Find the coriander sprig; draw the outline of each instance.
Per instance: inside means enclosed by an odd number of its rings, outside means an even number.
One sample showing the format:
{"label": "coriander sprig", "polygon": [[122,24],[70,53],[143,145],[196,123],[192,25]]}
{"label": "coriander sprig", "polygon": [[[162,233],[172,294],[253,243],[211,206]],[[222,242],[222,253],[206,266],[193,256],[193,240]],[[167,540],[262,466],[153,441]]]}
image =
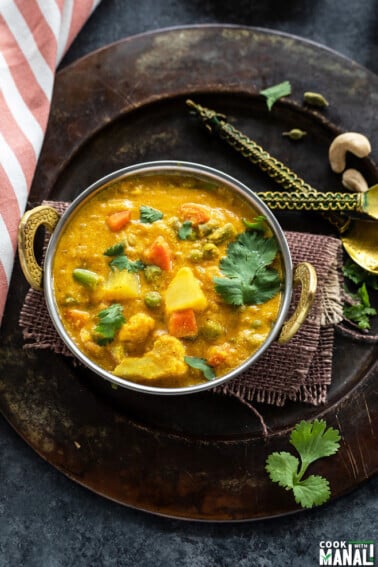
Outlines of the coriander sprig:
{"label": "coriander sprig", "polygon": [[357,289],[357,293],[352,293],[345,285],[345,291],[351,300],[351,304],[345,304],[343,310],[344,317],[348,320],[353,322],[362,330],[366,330],[370,329],[370,317],[377,316],[377,310],[371,304],[367,286],[374,290],[378,290],[378,276],[368,272],[356,264],[349,258],[343,266],[343,275],[357,285],[361,285]]}
{"label": "coriander sprig", "polygon": [[336,453],[340,446],[340,435],[338,430],[331,427],[327,428],[327,423],[323,420],[316,419],[312,422],[302,421],[293,429],[290,438],[290,442],[299,453],[300,459],[288,452],[275,452],[268,456],[265,467],[271,480],[287,490],[293,490],[295,501],[303,507],[308,508],[325,503],[329,498],[331,493],[328,480],[318,475],[313,475],[303,478],[309,466],[315,461],[321,458],[330,456]]}
{"label": "coriander sprig", "polygon": [[164,215],[161,211],[145,205],[140,206],[140,221],[145,224],[151,224],[157,221],[162,219]]}
{"label": "coriander sprig", "polygon": [[106,345],[114,339],[116,333],[126,320],[123,314],[123,305],[115,303],[110,305],[109,307],[99,312],[97,315],[99,322],[95,328],[95,338],[97,343],[102,346]]}
{"label": "coriander sprig", "polygon": [[248,230],[238,236],[236,240],[230,243],[227,249],[227,255],[221,259],[219,266],[222,273],[225,277],[214,277],[215,290],[220,295],[226,303],[236,306],[258,304],[264,303],[273,297],[279,292],[281,285],[279,274],[276,269],[271,266],[278,252],[278,243],[274,237],[266,238],[261,232]]}

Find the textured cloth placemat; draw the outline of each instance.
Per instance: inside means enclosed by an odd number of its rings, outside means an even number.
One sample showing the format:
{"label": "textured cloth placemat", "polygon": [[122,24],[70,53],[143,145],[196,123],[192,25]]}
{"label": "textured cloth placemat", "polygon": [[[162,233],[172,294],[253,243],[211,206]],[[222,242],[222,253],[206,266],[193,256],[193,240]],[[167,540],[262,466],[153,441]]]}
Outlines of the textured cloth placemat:
{"label": "textured cloth placemat", "polygon": [[[297,334],[285,346],[274,342],[265,353],[244,373],[223,385],[215,388],[215,392],[236,397],[248,405],[255,401],[281,406],[289,400],[317,405],[326,401],[327,392],[332,376],[332,358],[334,338],[334,325],[342,321],[342,284],[341,267],[342,259],[341,244],[338,239],[326,236],[293,232],[285,232],[294,266],[300,262],[306,261],[313,264],[317,272],[318,286],[314,303],[305,322]],[[20,322],[25,340],[25,348],[42,349],[50,349],[59,354],[73,357],[71,352],[64,344],[55,330],[48,313],[43,293],[30,289],[27,294],[20,316]],[[61,213],[66,209],[68,203],[47,202]],[[293,307],[300,291],[295,291],[293,302]]]}

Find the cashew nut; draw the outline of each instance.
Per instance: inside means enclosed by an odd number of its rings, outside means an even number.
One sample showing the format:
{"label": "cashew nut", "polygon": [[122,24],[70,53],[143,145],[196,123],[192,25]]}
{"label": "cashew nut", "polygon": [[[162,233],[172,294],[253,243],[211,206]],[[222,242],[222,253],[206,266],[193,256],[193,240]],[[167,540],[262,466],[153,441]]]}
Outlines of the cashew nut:
{"label": "cashew nut", "polygon": [[369,140],[362,134],[354,132],[345,132],[345,133],[338,135],[332,142],[329,148],[329,160],[332,170],[337,173],[341,173],[346,168],[346,154],[348,151],[360,158],[366,157],[371,151],[371,146]]}
{"label": "cashew nut", "polygon": [[354,169],[348,169],[343,172],[342,178],[342,183],[344,187],[351,191],[360,192],[366,192],[369,188],[367,182],[363,176],[358,170]]}

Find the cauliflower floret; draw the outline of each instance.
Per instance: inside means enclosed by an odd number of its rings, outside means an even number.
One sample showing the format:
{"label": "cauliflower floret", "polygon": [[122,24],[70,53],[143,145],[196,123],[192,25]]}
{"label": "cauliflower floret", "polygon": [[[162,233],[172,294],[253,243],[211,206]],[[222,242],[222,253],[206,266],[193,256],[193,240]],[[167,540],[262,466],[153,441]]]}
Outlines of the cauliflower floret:
{"label": "cauliflower floret", "polygon": [[150,332],[154,329],[155,323],[154,319],[148,315],[142,312],[134,315],[130,317],[130,318],[121,328],[118,335],[120,340],[126,342],[134,344],[140,344],[145,342]]}
{"label": "cauliflower floret", "polygon": [[122,361],[114,370],[115,375],[133,380],[143,379],[152,380],[167,377],[172,377],[181,376],[185,374],[188,368],[184,360],[185,352],[185,348],[179,340],[169,335],[162,335],[157,338],[151,351],[147,352],[143,357],[125,357]]}

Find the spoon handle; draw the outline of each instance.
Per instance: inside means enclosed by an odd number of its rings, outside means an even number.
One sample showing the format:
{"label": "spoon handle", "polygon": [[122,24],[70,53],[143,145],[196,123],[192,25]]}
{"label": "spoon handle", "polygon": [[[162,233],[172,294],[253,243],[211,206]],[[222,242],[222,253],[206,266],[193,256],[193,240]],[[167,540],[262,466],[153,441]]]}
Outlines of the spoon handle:
{"label": "spoon handle", "polygon": [[329,192],[322,193],[320,192],[315,193],[295,192],[267,191],[269,192],[259,192],[258,195],[272,210],[321,211],[319,212],[330,211],[344,211],[353,212],[351,211],[361,212],[361,194],[349,194]]}
{"label": "spoon handle", "polygon": [[[318,197],[323,194],[314,188],[303,180],[293,171],[284,164],[272,156],[254,141],[244,134],[235,128],[225,120],[225,116],[191,101],[192,100],[186,100],[188,107],[192,109],[201,120],[209,131],[217,134],[217,135],[259,168],[285,189],[290,190],[292,189],[298,192]],[[331,211],[322,215],[342,233],[347,229],[350,223],[350,219],[341,213]]]}

